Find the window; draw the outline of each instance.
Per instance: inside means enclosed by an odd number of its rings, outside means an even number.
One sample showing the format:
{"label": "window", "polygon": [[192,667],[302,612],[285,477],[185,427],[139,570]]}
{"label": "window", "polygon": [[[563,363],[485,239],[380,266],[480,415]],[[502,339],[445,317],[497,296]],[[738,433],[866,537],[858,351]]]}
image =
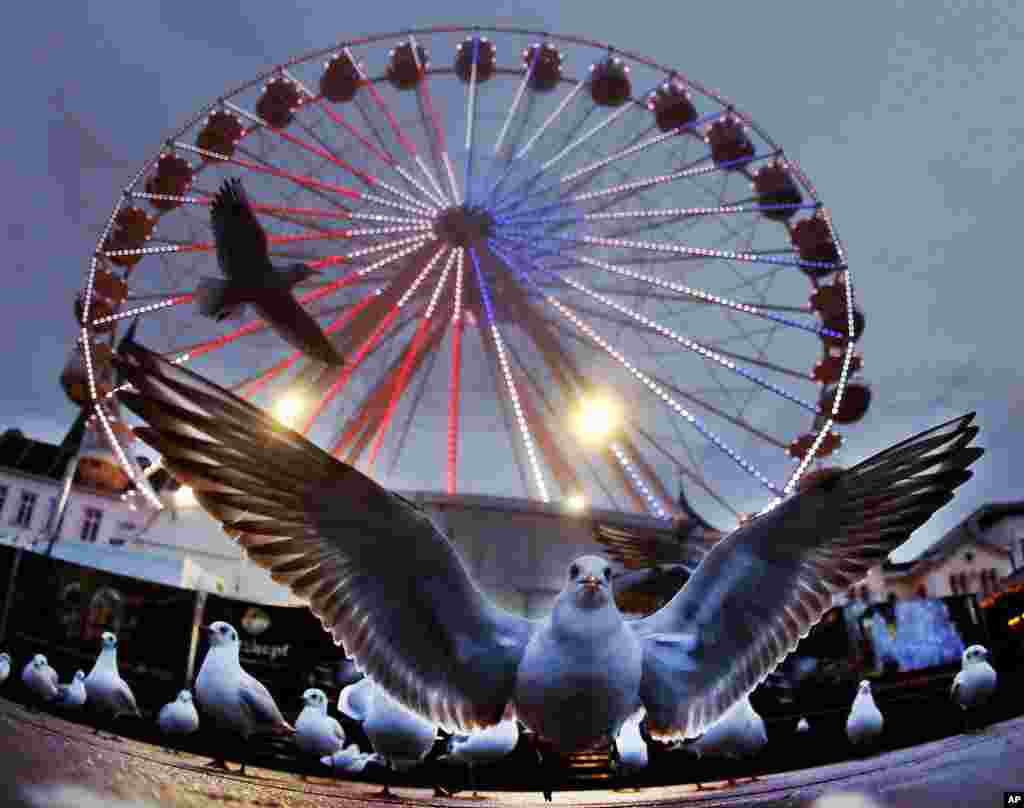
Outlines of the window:
{"label": "window", "polygon": [[968,581],[968,577],[966,573],[962,572],[958,574],[959,582],[959,586],[962,594],[969,594]]}
{"label": "window", "polygon": [[57,497],[50,497],[48,504],[48,513],[45,528],[46,531],[51,531],[55,526],[55,518],[57,509],[58,499]]}
{"label": "window", "polygon": [[84,516],[81,529],[80,537],[82,541],[91,542],[96,541],[103,515],[102,511],[96,508],[86,507],[84,510]]}
{"label": "window", "polygon": [[23,527],[30,527],[34,510],[38,497],[36,493],[29,491],[22,491],[18,509],[14,522],[14,524]]}
{"label": "window", "polygon": [[956,574],[951,574],[949,577],[949,582],[950,588],[952,595],[959,595],[959,576]]}

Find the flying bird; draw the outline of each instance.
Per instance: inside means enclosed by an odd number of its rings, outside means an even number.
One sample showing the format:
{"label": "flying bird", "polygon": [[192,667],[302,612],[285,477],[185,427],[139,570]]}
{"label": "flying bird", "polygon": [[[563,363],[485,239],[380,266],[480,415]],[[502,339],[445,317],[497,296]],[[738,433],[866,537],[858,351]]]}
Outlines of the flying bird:
{"label": "flying bird", "polygon": [[[199,718],[191,691],[183,688],[179,693],[175,700],[164,705],[160,710],[157,717],[157,724],[162,733],[167,736],[184,736],[196,732],[199,728]],[[177,754],[177,750],[173,751]]]}
{"label": "flying bird", "polygon": [[870,682],[865,680],[860,682],[858,691],[853,702],[846,726],[847,737],[854,746],[867,746],[874,742],[882,733],[884,726],[883,716],[873,698]]}
{"label": "flying bird", "polygon": [[87,697],[87,693],[84,682],[86,675],[83,670],[77,670],[71,683],[58,685],[58,704],[63,707],[67,708],[76,709],[81,708],[86,703]]}
{"label": "flying bird", "polygon": [[224,182],[211,204],[211,223],[215,238],[218,265],[225,278],[202,278],[196,291],[196,301],[202,314],[220,321],[241,316],[246,305],[252,305],[263,319],[289,344],[311,357],[332,366],[340,366],[344,361],[315,320],[293,297],[293,287],[318,272],[302,262],[276,268],[270,261],[267,237],[250,204],[240,181],[234,177]]}
{"label": "flying bird", "polygon": [[[129,686],[119,675],[117,656],[118,639],[112,632],[103,632],[101,636],[101,651],[93,667],[84,680],[84,684],[89,702],[116,719],[123,715],[142,717],[133,694]],[[94,733],[101,734],[99,726]]]}
{"label": "flying bird", "polygon": [[[203,712],[209,715],[217,727],[241,739],[243,750],[251,736],[260,734],[291,735],[296,731],[285,719],[267,688],[242,668],[240,662],[240,641],[236,630],[229,623],[219,621],[201,628],[207,632],[209,647],[195,682],[195,691]],[[223,755],[209,763],[210,767],[228,770]],[[241,752],[240,774],[245,774],[245,752]]]}
{"label": "flying bird", "polygon": [[246,549],[247,556],[307,603],[334,639],[391,698],[449,732],[471,732],[516,717],[536,736],[537,747],[564,752],[592,748],[615,737],[625,720],[643,706],[649,736],[664,741],[699,736],[766,677],[824,615],[835,594],[847,591],[950,500],[984,450],[968,445],[978,432],[971,413],[920,433],[848,469],[831,471],[713,544],[681,590],[662,608],[644,618],[624,620],[611,595],[612,566],[603,558],[585,555],[572,563],[550,616],[531,620],[501,609],[480,590],[455,548],[422,507],[388,490],[292,431],[281,429],[270,415],[196,374],[134,343],[116,357],[137,392],[124,392],[120,400],[146,422],[135,434],[163,455],[167,470],[192,487],[200,504]]}
{"label": "flying bird", "polygon": [[961,707],[964,717],[965,729],[969,728],[969,716],[989,702],[997,689],[997,673],[987,660],[988,652],[984,646],[972,645],[965,650],[962,656],[962,670],[956,675],[951,690],[951,699]]}

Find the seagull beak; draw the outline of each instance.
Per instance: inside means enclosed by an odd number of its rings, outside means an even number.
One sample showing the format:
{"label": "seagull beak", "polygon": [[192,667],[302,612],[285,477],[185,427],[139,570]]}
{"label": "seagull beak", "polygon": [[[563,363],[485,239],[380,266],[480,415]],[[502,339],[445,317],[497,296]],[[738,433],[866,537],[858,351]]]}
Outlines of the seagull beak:
{"label": "seagull beak", "polygon": [[600,586],[601,580],[595,576],[589,576],[581,580],[585,587],[596,589]]}
{"label": "seagull beak", "polygon": [[204,633],[208,634],[212,633],[213,630],[211,626],[207,625],[200,625],[199,627],[200,631],[204,632]]}

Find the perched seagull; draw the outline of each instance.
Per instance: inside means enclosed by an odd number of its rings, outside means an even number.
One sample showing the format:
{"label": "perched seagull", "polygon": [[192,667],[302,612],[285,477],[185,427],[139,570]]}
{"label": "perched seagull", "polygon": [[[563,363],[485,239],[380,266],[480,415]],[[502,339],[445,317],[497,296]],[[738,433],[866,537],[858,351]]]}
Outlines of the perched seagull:
{"label": "perched seagull", "polygon": [[861,681],[855,698],[853,702],[846,726],[847,737],[854,746],[861,746],[869,744],[876,740],[882,733],[884,725],[884,720],[881,712],[875,703],[872,694],[870,682],[866,681]]}
{"label": "perched seagull", "polygon": [[340,749],[332,755],[321,757],[321,763],[332,768],[351,774],[359,773],[363,771],[368,762],[374,762],[386,765],[384,759],[375,753],[362,753],[356,744],[351,744],[344,749]]}
{"label": "perched seagull", "polygon": [[175,700],[164,705],[160,710],[157,717],[157,724],[162,733],[167,736],[184,736],[196,732],[199,728],[199,718],[191,691],[183,688],[179,693]]}
{"label": "perched seagull", "polygon": [[202,313],[219,321],[242,315],[246,305],[251,304],[271,327],[292,346],[313,358],[334,366],[343,364],[343,360],[312,316],[294,299],[293,286],[318,273],[301,262],[278,268],[271,265],[267,237],[250,204],[238,178],[225,181],[211,204],[211,218],[219,267],[226,279],[202,278],[196,291],[196,300]]}
{"label": "perched seagull", "polygon": [[21,677],[23,683],[40,702],[47,703],[54,701],[58,696],[58,677],[56,671],[49,666],[47,658],[41,654],[36,654],[23,670]]}
{"label": "perched seagull", "polygon": [[[746,696],[737,702],[704,734],[691,747],[698,757],[720,757],[735,760],[741,760],[755,757],[767,744],[766,730],[763,720],[750,703],[749,697]],[[730,777],[728,781],[730,785],[736,785],[735,779]],[[697,783],[697,788],[701,791],[701,784]]]}
{"label": "perched seagull", "polygon": [[964,718],[965,730],[969,728],[968,716],[974,711],[984,706],[995,693],[997,685],[997,673],[987,660],[988,652],[986,648],[980,645],[972,645],[965,650],[962,656],[962,670],[956,675],[951,690],[951,697],[962,709]]}
{"label": "perched seagull", "polygon": [[304,706],[295,723],[295,743],[301,751],[317,758],[329,757],[342,750],[345,742],[345,733],[339,722],[327,713],[328,707],[326,695],[321,689],[312,688],[306,690],[302,696]]}
{"label": "perched seagull", "polygon": [[810,731],[810,726],[806,718],[807,717],[801,717],[798,722],[796,726],[796,733],[806,733]]}
{"label": "perched seagull", "polygon": [[[375,752],[385,763],[389,775],[395,771],[405,772],[420,764],[431,750],[437,737],[436,726],[397,701],[367,676],[359,681],[342,689],[338,705],[339,711],[353,720],[360,722]],[[390,796],[391,779],[390,775],[379,796]],[[435,786],[435,796],[446,796],[441,789]]]}
{"label": "perched seagull", "polygon": [[77,670],[71,683],[58,685],[58,703],[63,707],[76,709],[80,708],[86,703],[87,697],[87,693],[84,680],[87,674],[82,670]]}
{"label": "perched seagull", "polygon": [[[285,735],[295,734],[295,728],[286,721],[267,688],[243,669],[239,660],[240,642],[236,629],[224,622],[218,621],[201,628],[207,632],[210,645],[195,682],[195,690],[201,708],[219,728],[240,737],[243,747],[252,735],[264,734]],[[222,755],[207,765],[214,768],[229,769]],[[243,752],[240,773],[245,774],[245,756]]]}
{"label": "perched seagull", "polygon": [[476,765],[488,765],[499,761],[513,752],[519,740],[519,730],[517,720],[511,719],[473,733],[453,735],[448,738],[448,751],[438,759],[461,763],[466,767],[468,785],[473,789],[473,798],[478,796],[475,782],[474,769]]}
{"label": "perched seagull", "polygon": [[0,684],[4,683],[9,676],[11,667],[11,656],[6,652],[0,653]]}
{"label": "perched seagull", "polygon": [[659,741],[699,736],[774,669],[831,607],[833,595],[856,583],[952,498],[984,450],[968,445],[977,433],[972,413],[920,433],[850,468],[820,471],[806,486],[712,545],[682,589],[660,610],[640,619],[624,620],[611,595],[611,565],[599,556],[583,556],[572,563],[551,615],[534,621],[503,610],[482,593],[453,545],[420,506],[384,488],[226,390],[132,342],[115,359],[136,391],[119,394],[122,402],[149,424],[135,433],[163,455],[167,470],[194,489],[197,500],[247,550],[247,556],[308,604],[334,639],[390,697],[449,732],[470,732],[516,717],[535,735],[538,749],[573,752],[613,740],[627,718],[644,706],[649,736]]}
{"label": "perched seagull", "polygon": [[[101,636],[101,651],[91,670],[84,680],[88,701],[104,712],[111,714],[114,719],[124,715],[131,715],[142,718],[132,691],[119,674],[117,660],[117,638],[112,632],[104,632]],[[94,734],[101,734],[98,726]]]}

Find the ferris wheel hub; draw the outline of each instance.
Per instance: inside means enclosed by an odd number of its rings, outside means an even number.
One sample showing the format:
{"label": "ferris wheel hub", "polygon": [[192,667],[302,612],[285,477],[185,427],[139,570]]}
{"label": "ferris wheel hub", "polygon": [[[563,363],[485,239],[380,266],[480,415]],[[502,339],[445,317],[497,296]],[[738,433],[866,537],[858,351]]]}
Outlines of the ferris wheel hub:
{"label": "ferris wheel hub", "polygon": [[485,209],[463,204],[445,209],[436,218],[434,224],[434,234],[441,240],[454,247],[468,247],[486,241],[493,233],[495,222],[493,215]]}

